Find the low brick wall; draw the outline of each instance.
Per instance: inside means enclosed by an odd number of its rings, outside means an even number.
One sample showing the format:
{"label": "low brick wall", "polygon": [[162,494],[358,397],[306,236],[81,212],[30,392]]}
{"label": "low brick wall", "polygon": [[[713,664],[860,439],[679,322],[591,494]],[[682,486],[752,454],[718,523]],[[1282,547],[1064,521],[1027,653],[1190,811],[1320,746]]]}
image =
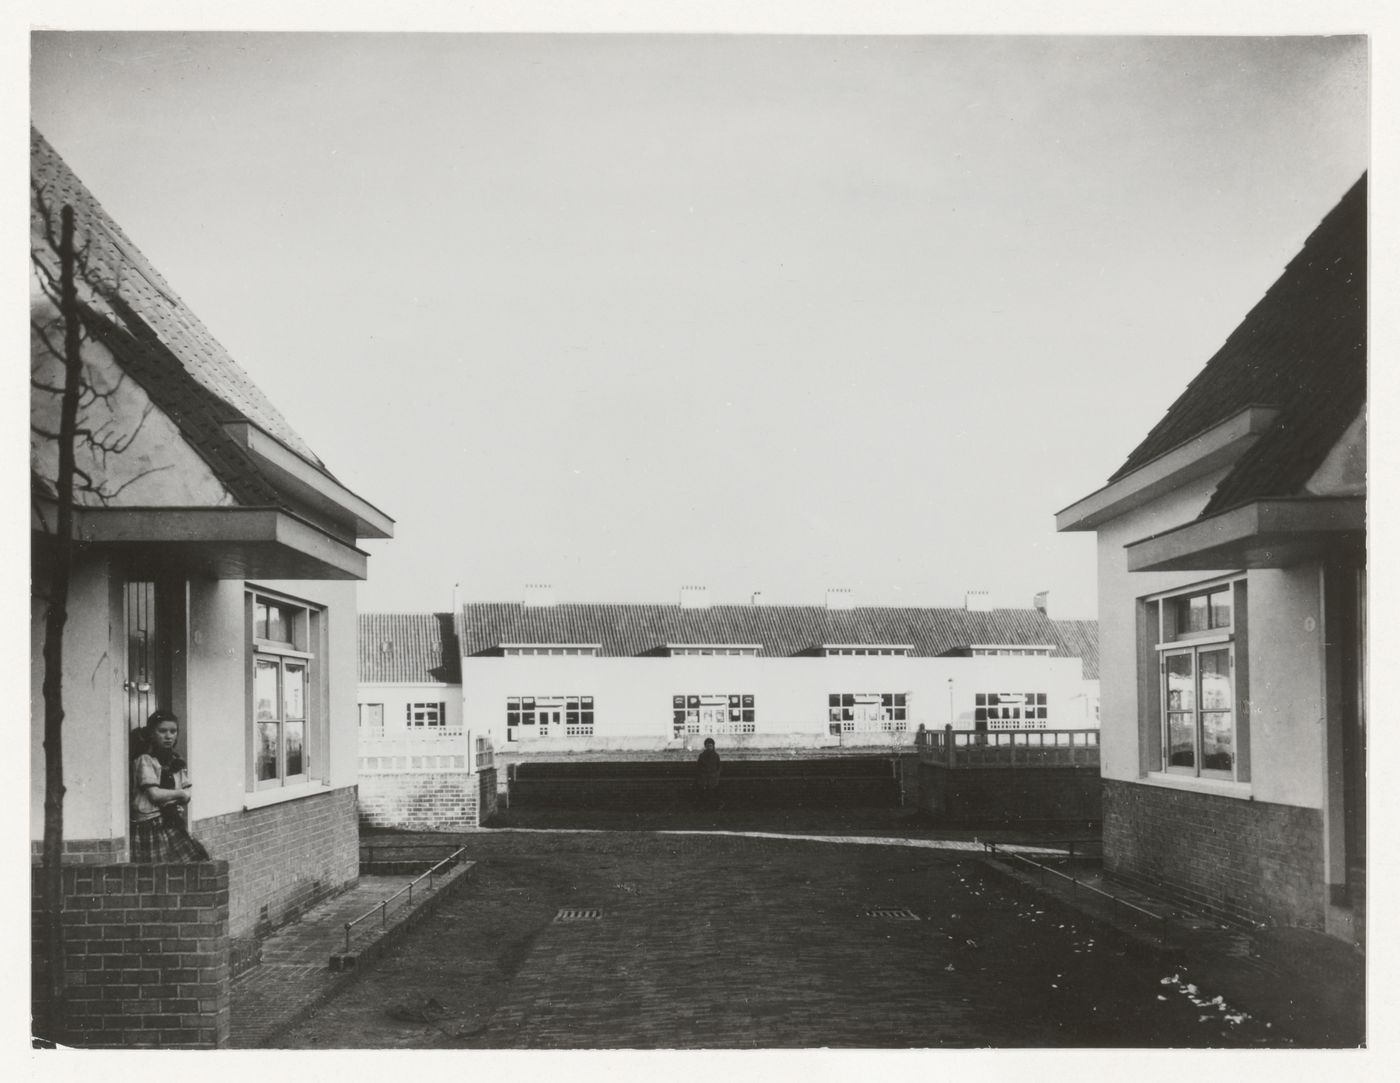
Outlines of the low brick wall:
{"label": "low brick wall", "polygon": [[359,777],[359,822],[368,827],[434,831],[472,829],[478,826],[496,810],[496,771],[492,767],[477,774],[463,770],[396,770],[362,771]]}
{"label": "low brick wall", "polygon": [[[210,1049],[226,1045],[229,1034],[229,865],[224,860],[184,865],[71,865],[63,868],[67,1027],[55,1037],[66,1044],[97,1048],[124,1047]],[[32,971],[35,1011],[41,1015],[47,983],[47,937],[42,904],[42,868],[32,867]]]}
{"label": "low brick wall", "polygon": [[1101,783],[1098,767],[981,767],[953,768],[924,762],[917,765],[918,807],[951,824],[987,824],[1097,822],[1102,818]]}
{"label": "low brick wall", "polygon": [[[516,764],[510,784],[510,803],[531,807],[661,809],[697,802],[699,795],[694,757],[648,760],[532,762]],[[852,757],[841,759],[804,759],[784,760],[726,759],[718,790],[720,802],[729,807],[788,808],[809,805],[847,806],[888,806],[900,803],[900,783],[896,764],[891,757]]]}
{"label": "low brick wall", "polygon": [[478,795],[479,804],[478,809],[478,826],[486,822],[496,813],[499,802],[499,796],[497,770],[494,766],[480,771],[478,775],[480,781]]}
{"label": "low brick wall", "polygon": [[355,787],[348,787],[264,807],[198,820],[191,831],[208,849],[212,857],[229,862],[230,885],[229,929],[239,958],[249,955],[249,938],[258,938],[299,916],[310,906],[354,884],[358,878],[358,826]]}
{"label": "low brick wall", "polygon": [[[66,865],[79,863],[92,864],[116,864],[128,859],[127,838],[122,836],[115,838],[89,839],[65,839],[63,846],[62,863]],[[30,851],[31,863],[42,861],[43,853],[43,839],[33,839]]]}
{"label": "low brick wall", "polygon": [[1189,905],[1239,921],[1322,929],[1326,921],[1321,811],[1114,780],[1104,780],[1104,869],[1109,875],[1147,886]]}

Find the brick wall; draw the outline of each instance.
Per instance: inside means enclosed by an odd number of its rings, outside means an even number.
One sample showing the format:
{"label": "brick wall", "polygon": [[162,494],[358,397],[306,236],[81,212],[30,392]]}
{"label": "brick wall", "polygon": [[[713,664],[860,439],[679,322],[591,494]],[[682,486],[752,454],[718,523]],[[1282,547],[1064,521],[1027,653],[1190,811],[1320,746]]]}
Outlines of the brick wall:
{"label": "brick wall", "polygon": [[975,767],[950,769],[938,764],[919,763],[917,807],[951,823],[1096,822],[1102,818],[1101,783],[1098,767]]}
{"label": "brick wall", "polygon": [[477,828],[496,811],[496,769],[489,768],[475,774],[462,770],[362,770],[359,776],[359,812],[361,821],[365,826],[433,831]]}
{"label": "brick wall", "polygon": [[[646,809],[672,808],[699,801],[699,792],[694,778],[543,778],[517,777],[510,785],[510,802],[525,807]],[[886,778],[746,777],[722,776],[719,789],[719,801],[729,808],[785,808],[815,805],[847,807],[898,806],[900,798],[898,778],[892,774]]]}
{"label": "brick wall", "polygon": [[[64,843],[62,863],[113,864],[127,860],[127,840],[124,836],[116,838],[84,839],[66,839]],[[42,861],[43,843],[41,839],[31,840],[31,861]]]}
{"label": "brick wall", "polygon": [[496,768],[492,767],[479,772],[480,783],[479,788],[478,824],[487,822],[497,810],[499,801],[497,772]]}
{"label": "brick wall", "polygon": [[1189,904],[1236,920],[1322,929],[1325,918],[1321,812],[1316,810],[1105,779],[1103,841],[1106,872],[1118,878],[1145,884]]}
{"label": "brick wall", "polygon": [[349,787],[260,808],[198,820],[191,831],[208,849],[212,857],[228,861],[230,882],[229,929],[236,955],[247,955],[247,938],[259,937],[295,918],[313,904],[353,884],[358,880],[358,830],[355,787]]}
{"label": "brick wall", "polygon": [[[71,865],[63,868],[65,949],[68,1026],[57,1038],[66,1044],[91,1047],[217,1048],[227,1043],[229,1031],[229,866],[224,860],[184,865]],[[41,1015],[46,982],[47,938],[41,903],[42,868],[32,868],[32,973],[35,1010]]]}

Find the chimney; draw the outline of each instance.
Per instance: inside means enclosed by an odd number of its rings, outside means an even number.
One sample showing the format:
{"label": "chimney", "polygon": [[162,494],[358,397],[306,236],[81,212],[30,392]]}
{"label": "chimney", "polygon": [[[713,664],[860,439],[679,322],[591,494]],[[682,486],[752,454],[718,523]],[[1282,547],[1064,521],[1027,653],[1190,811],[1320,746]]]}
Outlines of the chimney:
{"label": "chimney", "polygon": [[751,596],[751,605],[754,607],[761,607],[763,604],[763,596],[761,591],[754,591]]}
{"label": "chimney", "polygon": [[1035,608],[1048,618],[1050,618],[1048,603],[1048,591],[1041,591],[1034,595],[1033,604]]}
{"label": "chimney", "polygon": [[524,589],[523,607],[550,607],[554,605],[553,588],[551,584],[539,583],[526,583]]}
{"label": "chimney", "polygon": [[831,610],[846,610],[855,608],[854,591],[848,588],[829,588],[826,593],[826,609]]}
{"label": "chimney", "polygon": [[683,585],[680,590],[679,606],[683,609],[708,609],[707,587],[700,585]]}
{"label": "chimney", "polygon": [[969,612],[989,612],[992,608],[989,591],[983,590],[966,591],[965,602],[965,610]]}

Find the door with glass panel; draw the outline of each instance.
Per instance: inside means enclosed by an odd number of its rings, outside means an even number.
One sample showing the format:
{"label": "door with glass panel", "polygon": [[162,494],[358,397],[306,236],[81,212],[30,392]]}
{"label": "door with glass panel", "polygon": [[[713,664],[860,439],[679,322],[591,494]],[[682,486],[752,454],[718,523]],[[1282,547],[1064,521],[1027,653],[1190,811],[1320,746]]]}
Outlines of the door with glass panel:
{"label": "door with glass panel", "polygon": [[1163,659],[1165,715],[1165,753],[1167,769],[1223,778],[1233,778],[1235,765],[1234,732],[1234,694],[1232,672],[1232,646],[1223,645],[1168,651]]}
{"label": "door with glass panel", "polygon": [[257,783],[305,781],[307,771],[305,746],[307,669],[305,661],[262,655],[255,659],[254,691],[256,743],[255,752],[255,779]]}

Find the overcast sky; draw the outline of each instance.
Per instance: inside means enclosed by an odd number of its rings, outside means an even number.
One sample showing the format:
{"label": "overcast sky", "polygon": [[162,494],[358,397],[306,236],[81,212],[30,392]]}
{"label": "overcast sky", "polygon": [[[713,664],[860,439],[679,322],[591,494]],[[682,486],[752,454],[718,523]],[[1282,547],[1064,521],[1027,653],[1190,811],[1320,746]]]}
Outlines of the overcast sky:
{"label": "overcast sky", "polygon": [[707,584],[713,601],[822,602],[826,587],[852,587],[860,604],[956,605],[967,589],[988,589],[997,605],[1023,605],[1048,588],[1056,616],[1094,616],[1094,536],[1055,534],[1053,512],[1100,487],[1281,271],[1311,230],[1368,165],[1366,48],[1363,39],[129,34],[50,33],[33,37],[32,119],[140,248],[342,481],[398,520],[395,539],[374,544],[361,609],[447,609],[457,582],[459,599],[518,600],[524,582],[552,582],[561,601],[675,601],[680,584]]}

